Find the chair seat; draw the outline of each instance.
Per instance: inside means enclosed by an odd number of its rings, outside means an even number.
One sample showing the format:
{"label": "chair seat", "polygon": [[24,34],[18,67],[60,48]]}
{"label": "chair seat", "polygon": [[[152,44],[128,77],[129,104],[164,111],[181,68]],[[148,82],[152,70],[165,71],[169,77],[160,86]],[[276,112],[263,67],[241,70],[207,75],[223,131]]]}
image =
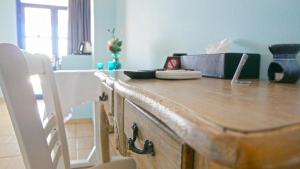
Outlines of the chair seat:
{"label": "chair seat", "polygon": [[136,165],[134,159],[132,158],[127,158],[127,159],[115,161],[109,163],[103,164],[99,165],[101,166],[97,166],[90,168],[87,169],[136,169]]}

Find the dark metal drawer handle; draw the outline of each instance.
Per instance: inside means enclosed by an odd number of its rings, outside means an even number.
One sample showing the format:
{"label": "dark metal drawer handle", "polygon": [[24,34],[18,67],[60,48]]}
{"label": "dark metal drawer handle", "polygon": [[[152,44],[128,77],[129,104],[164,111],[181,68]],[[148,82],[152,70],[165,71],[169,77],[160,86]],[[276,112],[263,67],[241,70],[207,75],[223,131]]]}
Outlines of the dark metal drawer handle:
{"label": "dark metal drawer handle", "polygon": [[128,142],[129,148],[132,152],[139,154],[151,154],[153,157],[155,153],[154,152],[154,146],[152,142],[153,141],[145,140],[144,144],[143,149],[139,149],[135,146],[135,142],[138,134],[138,127],[136,123],[133,123],[132,127],[131,127],[133,131],[133,138],[129,138]]}
{"label": "dark metal drawer handle", "polygon": [[107,101],[108,100],[108,96],[107,93],[106,95],[104,91],[102,94],[102,96],[99,96],[99,100],[102,101]]}

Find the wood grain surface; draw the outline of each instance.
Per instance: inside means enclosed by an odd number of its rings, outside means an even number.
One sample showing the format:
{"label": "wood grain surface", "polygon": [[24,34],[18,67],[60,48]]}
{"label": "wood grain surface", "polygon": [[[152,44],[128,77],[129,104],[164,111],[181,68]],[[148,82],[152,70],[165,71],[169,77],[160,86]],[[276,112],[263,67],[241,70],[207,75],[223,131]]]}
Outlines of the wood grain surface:
{"label": "wood grain surface", "polygon": [[[186,143],[207,159],[224,166],[235,168],[255,169],[256,168],[300,168],[300,85],[270,83],[266,81],[255,81],[250,85],[237,85],[231,86],[230,81],[226,80],[204,78],[197,80],[187,80],[183,81],[179,80],[131,80],[123,75],[122,72],[114,72],[114,75],[109,75],[114,82],[115,93],[133,102],[149,112],[176,133]],[[102,72],[97,75],[106,74]]]}
{"label": "wood grain surface", "polygon": [[139,109],[129,102],[125,100],[124,107],[124,128],[127,138],[132,138],[133,133],[131,127],[135,122],[138,127],[138,135],[137,139],[135,143],[138,148],[142,149],[144,145],[144,141],[148,139],[153,142],[155,155],[154,156],[150,155],[146,155],[131,153],[136,160],[137,166],[140,169],[181,169],[181,165],[182,161],[181,159],[182,147],[180,143],[171,137],[154,122],[146,116],[144,112],[140,109]]}

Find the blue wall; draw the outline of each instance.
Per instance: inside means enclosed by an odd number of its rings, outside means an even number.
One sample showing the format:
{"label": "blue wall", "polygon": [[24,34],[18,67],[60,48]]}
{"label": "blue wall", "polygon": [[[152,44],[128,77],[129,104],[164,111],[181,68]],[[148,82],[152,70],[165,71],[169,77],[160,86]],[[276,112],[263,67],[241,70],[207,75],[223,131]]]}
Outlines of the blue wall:
{"label": "blue wall", "polygon": [[282,43],[300,43],[300,0],[228,0],[224,1],[220,0],[130,0],[125,1],[119,0],[117,6],[120,10],[117,14],[117,24],[126,43],[126,49],[123,53],[123,60],[125,67],[141,69],[162,67],[165,57],[175,52],[186,52],[192,54],[205,52],[205,48],[210,44],[221,40],[225,38],[229,38],[231,43],[231,51],[236,52],[254,52],[262,54],[261,78],[266,79],[266,70],[272,58],[267,48],[269,44]]}
{"label": "blue wall", "polygon": [[89,119],[93,118],[94,107],[94,103],[90,101],[91,102],[87,102],[83,104],[77,106],[73,108],[72,120],[73,119]]}
{"label": "blue wall", "polygon": [[107,29],[110,29],[116,27],[115,22],[116,24],[116,0],[93,0],[93,7],[92,16],[94,20],[92,21],[94,22],[92,28],[94,30],[92,40],[93,38],[93,45],[94,49],[93,54],[95,58],[94,59],[94,66],[96,69],[96,63],[99,62],[103,62],[107,69],[107,62],[111,59],[111,55],[106,46],[107,46],[107,42],[111,37],[111,36],[107,31]]}
{"label": "blue wall", "polygon": [[0,3],[0,25],[0,43],[4,43],[2,42],[8,43],[12,43],[16,44],[17,42],[17,37],[16,18],[16,1],[14,0],[1,0]]}
{"label": "blue wall", "polygon": [[[16,19],[16,1],[14,0],[1,0],[0,3],[0,43],[12,43],[16,44],[17,42],[17,38]],[[2,97],[3,96],[0,87],[0,97]]]}

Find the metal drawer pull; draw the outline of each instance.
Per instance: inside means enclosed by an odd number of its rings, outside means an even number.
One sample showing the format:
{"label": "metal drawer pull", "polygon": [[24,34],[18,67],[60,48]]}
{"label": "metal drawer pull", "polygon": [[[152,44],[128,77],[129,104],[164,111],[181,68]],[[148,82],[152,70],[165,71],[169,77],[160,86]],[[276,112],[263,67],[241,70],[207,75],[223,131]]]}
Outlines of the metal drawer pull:
{"label": "metal drawer pull", "polygon": [[102,101],[107,101],[108,100],[108,96],[107,93],[106,95],[104,91],[102,94],[102,96],[99,96],[99,100]]}
{"label": "metal drawer pull", "polygon": [[153,141],[145,140],[144,144],[143,149],[139,149],[135,146],[135,142],[138,135],[138,127],[136,123],[133,123],[132,127],[131,127],[133,131],[133,138],[129,138],[128,142],[129,148],[132,152],[139,154],[151,154],[153,157],[155,153],[154,152],[154,144],[151,142]]}

